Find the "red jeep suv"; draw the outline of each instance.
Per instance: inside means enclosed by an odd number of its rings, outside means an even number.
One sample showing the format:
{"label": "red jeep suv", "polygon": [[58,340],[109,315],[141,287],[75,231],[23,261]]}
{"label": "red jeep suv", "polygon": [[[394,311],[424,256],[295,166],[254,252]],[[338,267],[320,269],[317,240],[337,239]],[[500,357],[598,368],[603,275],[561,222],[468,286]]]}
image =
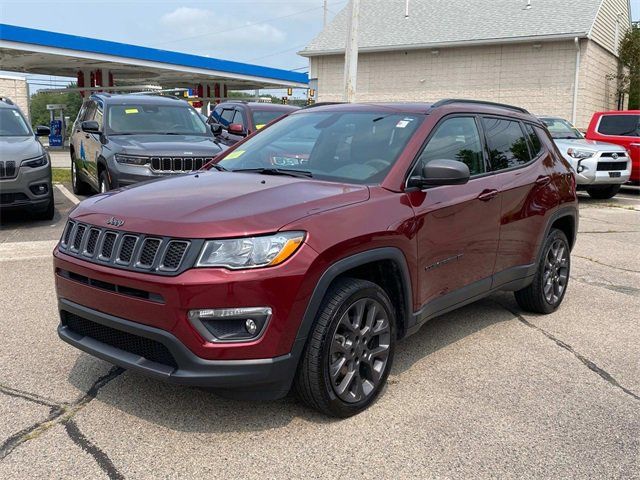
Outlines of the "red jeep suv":
{"label": "red jeep suv", "polygon": [[218,156],[206,171],[115,190],[85,200],[73,211],[54,254],[55,276],[61,322],[57,330],[64,341],[104,360],[172,383],[207,387],[235,397],[280,398],[293,387],[306,404],[333,416],[346,417],[366,409],[380,393],[390,371],[397,341],[417,331],[428,320],[500,290],[514,291],[519,305],[530,312],[549,313],[558,308],[566,292],[578,221],[575,178],[541,121],[517,107],[464,100],[445,100],[432,104],[325,104],[293,112]]}

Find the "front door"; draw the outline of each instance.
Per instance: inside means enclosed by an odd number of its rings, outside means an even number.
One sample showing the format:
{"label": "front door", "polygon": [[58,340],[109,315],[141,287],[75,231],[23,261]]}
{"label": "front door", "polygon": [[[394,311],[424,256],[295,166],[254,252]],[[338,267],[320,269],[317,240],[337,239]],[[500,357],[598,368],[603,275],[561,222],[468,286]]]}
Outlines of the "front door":
{"label": "front door", "polygon": [[419,278],[419,298],[423,306],[422,313],[423,319],[489,290],[498,246],[500,219],[500,202],[495,176],[487,175],[486,158],[477,118],[472,115],[447,116],[439,123],[420,156],[414,172],[419,172],[424,164],[437,159],[457,160],[467,163],[472,177],[467,184],[434,187],[421,191],[412,191],[407,194],[416,214]]}

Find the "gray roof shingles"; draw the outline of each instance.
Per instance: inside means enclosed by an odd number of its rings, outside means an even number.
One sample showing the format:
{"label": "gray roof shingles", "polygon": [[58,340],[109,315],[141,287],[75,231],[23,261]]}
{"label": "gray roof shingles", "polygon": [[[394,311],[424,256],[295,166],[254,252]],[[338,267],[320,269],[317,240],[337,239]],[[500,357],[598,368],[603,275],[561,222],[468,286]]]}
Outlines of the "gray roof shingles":
{"label": "gray roof shingles", "polygon": [[[532,0],[532,8],[526,9],[527,0],[410,0],[410,16],[405,18],[405,0],[360,0],[360,13],[359,45],[361,50],[389,50],[422,46],[442,46],[464,42],[487,42],[511,39],[576,35],[582,37],[588,34],[595,19],[602,0]],[[344,51],[350,8],[349,3],[322,32],[300,53],[305,56]]]}

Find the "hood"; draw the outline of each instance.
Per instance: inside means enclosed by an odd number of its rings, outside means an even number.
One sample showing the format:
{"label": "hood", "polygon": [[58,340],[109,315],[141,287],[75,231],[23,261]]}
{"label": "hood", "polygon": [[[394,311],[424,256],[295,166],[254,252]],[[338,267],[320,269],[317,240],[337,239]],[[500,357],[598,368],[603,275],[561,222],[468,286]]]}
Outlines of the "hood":
{"label": "hood", "polygon": [[227,148],[215,142],[213,137],[192,135],[167,135],[153,134],[151,135],[115,135],[109,136],[110,148],[118,150],[118,153],[133,154],[149,156],[211,156],[216,155]]}
{"label": "hood", "polygon": [[615,144],[585,139],[555,139],[554,141],[563,154],[566,155],[567,149],[570,148],[582,148],[599,152],[625,152],[624,147]]}
{"label": "hood", "polygon": [[84,201],[73,211],[72,218],[98,226],[106,226],[106,221],[113,216],[125,222],[119,230],[163,236],[190,238],[211,238],[256,235],[274,232],[292,222],[309,215],[368,200],[369,196],[369,187],[279,176],[213,171],[170,178],[139,184],[92,197]]}
{"label": "hood", "polygon": [[0,137],[0,160],[7,161],[14,161],[18,162],[24,160],[40,156],[44,153],[44,149],[38,140],[36,140],[34,136],[13,136],[11,137]]}

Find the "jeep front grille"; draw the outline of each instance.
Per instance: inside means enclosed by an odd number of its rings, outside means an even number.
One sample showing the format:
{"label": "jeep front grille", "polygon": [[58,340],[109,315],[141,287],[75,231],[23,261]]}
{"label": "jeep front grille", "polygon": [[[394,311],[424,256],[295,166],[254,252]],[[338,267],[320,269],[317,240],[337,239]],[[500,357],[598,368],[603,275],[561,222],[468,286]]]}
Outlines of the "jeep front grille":
{"label": "jeep front grille", "polygon": [[211,157],[151,157],[151,169],[156,172],[163,173],[186,173],[199,170],[207,163],[214,159]]}
{"label": "jeep front grille", "polygon": [[81,258],[94,263],[124,269],[164,275],[175,275],[192,266],[204,240],[189,240],[166,237],[158,237],[129,232],[121,232],[69,220],[63,232],[59,247],[60,251],[72,256]]}
{"label": "jeep front grille", "polygon": [[14,178],[17,174],[18,169],[16,167],[16,161],[0,161],[0,178]]}

